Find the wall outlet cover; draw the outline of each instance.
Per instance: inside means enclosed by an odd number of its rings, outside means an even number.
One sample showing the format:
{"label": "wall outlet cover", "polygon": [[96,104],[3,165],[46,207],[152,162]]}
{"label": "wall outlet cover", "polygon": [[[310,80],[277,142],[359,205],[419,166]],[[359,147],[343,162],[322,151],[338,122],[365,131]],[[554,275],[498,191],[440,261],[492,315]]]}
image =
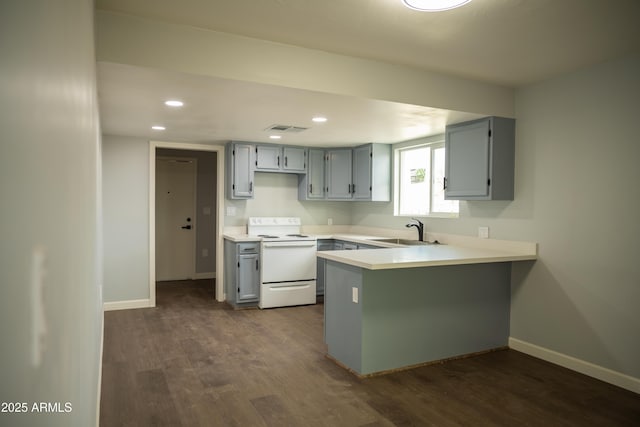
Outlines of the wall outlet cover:
{"label": "wall outlet cover", "polygon": [[489,238],[489,227],[479,227],[478,230],[478,237],[483,238]]}
{"label": "wall outlet cover", "polygon": [[352,302],[357,304],[358,302],[358,288],[356,287],[352,287]]}

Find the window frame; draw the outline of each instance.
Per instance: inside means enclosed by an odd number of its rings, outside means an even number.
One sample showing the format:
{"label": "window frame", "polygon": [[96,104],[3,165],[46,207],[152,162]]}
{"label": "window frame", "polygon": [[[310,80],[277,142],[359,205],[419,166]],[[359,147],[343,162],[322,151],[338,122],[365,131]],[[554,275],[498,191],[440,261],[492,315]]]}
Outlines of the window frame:
{"label": "window frame", "polygon": [[[393,148],[394,172],[393,171],[394,207],[394,216],[399,217],[417,217],[415,216],[430,218],[459,218],[459,201],[457,212],[433,212],[433,206],[434,170],[433,166],[434,162],[434,154],[436,149],[445,147],[444,134],[438,137],[420,140],[408,141],[405,143],[396,144]],[[401,174],[402,170],[401,159],[402,152],[410,150],[423,148],[425,147],[430,148],[429,153],[429,179],[428,190],[429,196],[427,214],[422,214],[400,213],[401,189]]]}

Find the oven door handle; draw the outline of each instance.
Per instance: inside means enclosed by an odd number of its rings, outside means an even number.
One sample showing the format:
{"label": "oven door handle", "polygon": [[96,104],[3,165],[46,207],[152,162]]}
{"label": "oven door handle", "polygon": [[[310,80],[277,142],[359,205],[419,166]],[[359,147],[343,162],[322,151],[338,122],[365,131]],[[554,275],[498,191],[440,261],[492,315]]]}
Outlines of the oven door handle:
{"label": "oven door handle", "polygon": [[290,285],[291,284],[275,286],[271,285],[268,290],[271,291],[284,291],[298,289],[305,289],[310,287],[311,285],[308,283],[302,283],[304,284]]}
{"label": "oven door handle", "polygon": [[318,243],[314,242],[284,242],[264,243],[263,241],[263,246],[267,248],[283,248],[294,247],[298,248],[303,247],[316,247]]}

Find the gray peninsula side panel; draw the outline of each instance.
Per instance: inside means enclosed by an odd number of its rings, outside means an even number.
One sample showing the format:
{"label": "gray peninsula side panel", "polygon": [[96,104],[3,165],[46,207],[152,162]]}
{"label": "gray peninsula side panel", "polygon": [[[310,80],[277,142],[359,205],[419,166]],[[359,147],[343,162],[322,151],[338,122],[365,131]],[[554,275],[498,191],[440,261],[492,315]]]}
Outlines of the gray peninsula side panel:
{"label": "gray peninsula side panel", "polygon": [[361,270],[363,286],[360,304],[362,311],[361,325],[362,337],[361,364],[358,370],[359,374],[367,374],[508,346],[511,263],[480,264],[381,270]]}
{"label": "gray peninsula side panel", "polygon": [[357,372],[361,372],[362,348],[362,315],[361,304],[353,302],[353,288],[357,289],[358,296],[362,295],[362,272],[360,268],[327,260],[325,268],[326,279],[325,290],[325,323],[325,339],[328,349],[328,354],[346,366]]}

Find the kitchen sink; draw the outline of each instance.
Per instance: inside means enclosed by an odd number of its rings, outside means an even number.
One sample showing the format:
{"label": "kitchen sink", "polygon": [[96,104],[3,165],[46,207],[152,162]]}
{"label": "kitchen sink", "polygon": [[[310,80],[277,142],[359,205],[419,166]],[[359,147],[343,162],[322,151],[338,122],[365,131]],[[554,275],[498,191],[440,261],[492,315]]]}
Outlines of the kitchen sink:
{"label": "kitchen sink", "polygon": [[412,246],[418,246],[434,244],[440,244],[437,241],[431,242],[422,241],[406,239],[398,238],[381,238],[379,239],[371,239],[374,241],[386,243],[390,243],[399,245]]}

